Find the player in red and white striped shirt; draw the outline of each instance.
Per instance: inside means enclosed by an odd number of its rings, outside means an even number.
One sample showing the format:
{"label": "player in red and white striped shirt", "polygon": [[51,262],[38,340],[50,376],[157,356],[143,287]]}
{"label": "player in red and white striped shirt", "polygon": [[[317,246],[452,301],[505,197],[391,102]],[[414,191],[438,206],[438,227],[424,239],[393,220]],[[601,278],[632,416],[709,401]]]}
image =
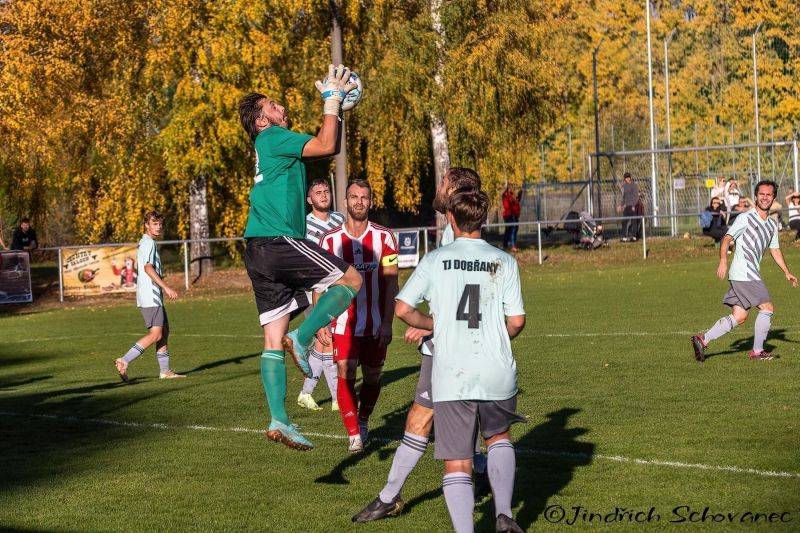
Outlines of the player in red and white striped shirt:
{"label": "player in red and white striped shirt", "polygon": [[[333,335],[334,359],[338,366],[338,380],[337,397],[343,422],[350,438],[349,447],[350,452],[362,452],[368,433],[368,419],[374,408],[381,389],[381,375],[387,349],[392,339],[392,322],[394,314],[394,301],[398,291],[398,246],[392,230],[368,221],[368,213],[372,203],[372,191],[368,181],[359,180],[349,183],[346,194],[347,220],[344,225],[321,235],[320,246],[353,265],[362,277],[362,287],[347,310],[331,322],[331,330],[324,328],[317,334],[324,343]],[[355,399],[356,368],[361,365],[363,380],[357,407]]]}

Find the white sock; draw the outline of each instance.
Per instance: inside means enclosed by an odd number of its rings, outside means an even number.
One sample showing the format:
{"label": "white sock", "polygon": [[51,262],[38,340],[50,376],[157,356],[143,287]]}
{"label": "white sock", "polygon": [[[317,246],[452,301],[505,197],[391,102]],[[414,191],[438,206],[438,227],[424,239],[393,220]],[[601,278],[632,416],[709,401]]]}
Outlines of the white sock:
{"label": "white sock", "polygon": [[471,474],[460,472],[455,473],[446,474],[443,479],[443,490],[447,507],[449,512],[454,529],[456,533],[472,533],[474,530],[474,498]]}

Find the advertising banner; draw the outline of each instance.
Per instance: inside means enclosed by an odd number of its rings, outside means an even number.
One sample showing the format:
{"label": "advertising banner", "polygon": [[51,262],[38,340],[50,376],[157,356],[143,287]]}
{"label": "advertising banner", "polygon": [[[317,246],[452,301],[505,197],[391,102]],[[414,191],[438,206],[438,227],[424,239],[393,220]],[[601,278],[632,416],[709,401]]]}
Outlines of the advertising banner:
{"label": "advertising banner", "polygon": [[396,235],[399,247],[398,264],[398,268],[411,268],[416,267],[419,261],[419,234],[416,230],[411,232],[398,232]]}
{"label": "advertising banner", "polygon": [[137,283],[136,246],[125,246],[121,247],[89,247],[78,249],[61,249],[64,296],[83,296],[110,293],[116,293],[135,292]]}
{"label": "advertising banner", "polygon": [[28,251],[5,251],[0,253],[0,304],[19,303],[28,303],[33,301],[33,296],[31,284],[30,257]]}

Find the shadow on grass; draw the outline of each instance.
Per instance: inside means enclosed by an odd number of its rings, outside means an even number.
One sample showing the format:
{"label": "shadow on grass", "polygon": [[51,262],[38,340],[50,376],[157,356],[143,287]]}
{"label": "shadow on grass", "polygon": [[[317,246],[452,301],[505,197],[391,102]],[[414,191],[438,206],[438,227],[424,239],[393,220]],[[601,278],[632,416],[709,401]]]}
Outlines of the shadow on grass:
{"label": "shadow on grass", "polygon": [[[125,443],[144,438],[147,431],[163,432],[157,424],[122,421],[113,415],[131,406],[182,390],[207,387],[206,382],[182,383],[180,388],[163,386],[157,390],[143,385],[160,381],[156,378],[133,378],[127,383],[121,382],[109,364],[109,378],[74,387],[46,388],[54,376],[29,373],[0,381],[0,389],[3,393],[0,411],[0,494],[46,481],[68,482],[71,478],[94,468],[91,456],[107,454],[108,450],[118,446],[123,450]],[[217,381],[239,379],[240,375]]]}
{"label": "shadow on grass", "polygon": [[[752,335],[747,337],[738,339],[731,343],[728,350],[711,353],[706,353],[706,360],[714,357],[734,354],[739,355],[743,354],[746,355],[752,350],[754,340],[754,336]],[[764,345],[764,349],[771,353],[775,348],[771,341],[779,341],[787,343],[798,343],[799,341],[790,339],[786,337],[787,329],[776,329],[770,331]]]}
{"label": "shadow on grass", "polygon": [[[570,483],[577,468],[588,465],[592,462],[595,447],[593,443],[576,440],[590,430],[583,428],[568,428],[569,418],[580,412],[578,408],[564,408],[547,414],[548,420],[536,426],[514,444],[517,452],[517,469],[515,483],[513,507],[520,506],[515,519],[523,530],[528,530],[546,508],[548,500],[553,496],[558,494]],[[488,498],[476,507],[483,511],[483,517],[476,526],[476,531],[494,531],[495,523],[495,516],[493,500]]]}
{"label": "shadow on grass", "polygon": [[[590,430],[583,428],[568,428],[569,418],[581,411],[575,408],[564,408],[547,414],[547,422],[538,425],[515,443],[517,454],[517,469],[513,507],[520,506],[515,520],[526,531],[545,510],[548,500],[560,492],[570,483],[577,468],[591,464],[595,447],[593,443],[576,440]],[[385,461],[393,457],[396,447],[388,444],[373,443],[368,446],[364,453],[349,456],[335,466],[331,472],[316,479],[314,482],[339,485],[351,483],[344,475],[348,468],[377,453],[380,461]],[[410,403],[385,416],[385,425],[374,432],[376,437],[387,433],[396,438],[402,430]],[[495,531],[494,506],[491,498],[476,505],[476,510],[483,511],[483,517],[476,525],[476,531]],[[441,486],[415,496],[406,502],[404,512],[410,512],[418,505],[441,496]],[[387,468],[383,475],[389,474]]]}
{"label": "shadow on grass", "polygon": [[398,439],[402,434],[407,413],[411,406],[412,402],[408,402],[403,406],[383,416],[383,425],[370,431],[370,439],[364,451],[358,454],[351,454],[337,464],[328,474],[319,477],[314,481],[318,483],[338,485],[349,484],[350,482],[345,476],[346,470],[376,453],[380,461],[384,461],[388,458],[393,456],[395,448],[391,443],[392,439]]}
{"label": "shadow on grass", "polygon": [[[383,372],[381,380],[382,387],[387,387],[391,384],[418,372],[420,367],[419,364],[398,368]],[[333,399],[324,399],[317,402],[319,406],[324,406],[331,403]],[[357,394],[361,384],[361,376],[359,371],[356,386],[358,387]],[[322,376],[319,381],[323,381]]]}
{"label": "shadow on grass", "polygon": [[[72,388],[40,391],[26,394],[4,394],[0,418],[0,473],[0,494],[21,487],[27,487],[35,485],[43,480],[67,480],[81,470],[92,466],[85,459],[100,451],[132,438],[128,429],[107,424],[87,423],[81,419],[100,416],[105,412],[113,411],[130,402],[131,398],[112,398],[101,392],[137,384],[137,380],[133,380],[129,384],[117,383],[104,383]],[[13,382],[18,386],[50,379],[51,376],[39,376]]]}
{"label": "shadow on grass", "polygon": [[200,372],[207,370],[212,369],[231,364],[241,364],[245,361],[261,355],[261,352],[238,356],[220,360],[208,363],[198,366],[193,369],[184,371],[183,374],[187,375]]}
{"label": "shadow on grass", "polygon": [[[383,372],[382,377],[382,387],[386,387],[411,375],[419,372],[420,367],[419,363],[408,366],[397,368]],[[406,409],[410,408],[410,404],[407,404]]]}
{"label": "shadow on grass", "polygon": [[30,384],[48,380],[53,378],[52,374],[45,376],[39,376],[27,378],[19,380],[14,380],[10,381],[0,380],[0,391],[6,392],[15,390],[16,388],[24,386]]}

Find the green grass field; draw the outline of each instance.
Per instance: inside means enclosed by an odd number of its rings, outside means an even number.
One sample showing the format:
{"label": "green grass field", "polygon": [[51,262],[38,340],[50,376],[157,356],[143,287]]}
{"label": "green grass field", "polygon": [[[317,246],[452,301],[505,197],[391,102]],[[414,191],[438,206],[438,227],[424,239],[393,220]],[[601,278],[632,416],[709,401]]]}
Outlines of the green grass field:
{"label": "green grass field", "polygon": [[[24,531],[449,531],[450,523],[440,488],[442,468],[428,452],[402,492],[408,510],[394,519],[356,526],[349,519],[382,488],[414,390],[419,362],[415,350],[401,343],[402,328],[397,324],[385,371],[385,387],[371,424],[374,440],[364,455],[349,456],[339,415],[331,412],[327,389],[322,383],[315,395],[325,410],[314,414],[293,405],[302,381],[298,371],[289,367],[289,412],[318,447],[304,454],[267,441],[262,433],[268,420],[258,371],[261,340],[251,293],[220,294],[190,294],[170,306],[172,366],[189,377],[181,381],[159,381],[152,349],[130,367],[131,384],[121,384],[111,363],[142,334],[142,320],[132,301],[43,307],[0,316],[0,529]],[[514,513],[527,530],[740,529],[742,513],[788,513],[770,529],[800,531],[800,336],[799,289],[791,289],[768,257],[762,268],[777,308],[768,345],[782,357],[772,362],[748,362],[753,320],[712,345],[707,363],[695,363],[689,341],[690,334],[707,328],[725,312],[720,302],[727,285],[714,277],[716,263],[712,247],[673,241],[654,250],[647,262],[635,258],[642,250],[564,251],[539,267],[531,261],[522,268],[528,325],[513,345],[519,368],[519,409],[530,421],[514,428],[518,457]],[[661,515],[648,524],[589,522],[582,511],[608,514],[617,508]],[[476,507],[477,531],[494,531],[493,506],[490,498]],[[800,249],[785,245],[788,263],[800,274]],[[578,508],[577,522],[566,524]]]}

